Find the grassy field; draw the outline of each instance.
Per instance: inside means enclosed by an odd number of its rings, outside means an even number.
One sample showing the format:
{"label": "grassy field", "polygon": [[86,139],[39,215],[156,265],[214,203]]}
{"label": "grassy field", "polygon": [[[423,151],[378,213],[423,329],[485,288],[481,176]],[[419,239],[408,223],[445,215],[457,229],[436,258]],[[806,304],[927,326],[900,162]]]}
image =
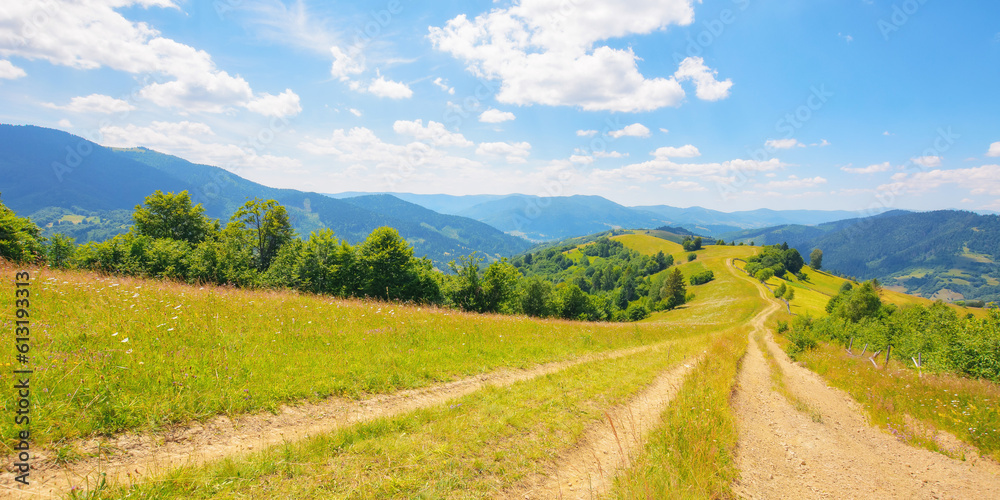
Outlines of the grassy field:
{"label": "grassy field", "polygon": [[623,403],[660,373],[706,347],[709,336],[701,336],[620,359],[590,362],[506,388],[489,388],[443,405],[394,418],[384,419],[292,444],[273,447],[246,457],[225,460],[205,466],[178,470],[130,491],[115,490],[95,492],[94,497],[169,498],[243,497],[279,498],[487,498],[541,470],[542,465],[561,450],[572,448],[589,425],[605,418],[605,410]]}
{"label": "grassy field", "polygon": [[619,241],[627,247],[646,255],[654,255],[660,251],[668,255],[674,255],[675,263],[679,264],[685,262],[687,253],[680,244],[654,236],[637,232],[615,236],[610,239]]}
{"label": "grassy field", "polygon": [[[129,429],[153,429],[180,422],[275,409],[284,403],[339,395],[349,397],[414,388],[508,367],[521,367],[577,357],[588,353],[637,346],[704,332],[693,330],[671,330],[648,324],[583,323],[509,316],[482,316],[441,309],[276,292],[201,287],[83,273],[34,269],[32,288],[32,363],[34,370],[33,437],[38,445],[96,434],[113,434]],[[10,444],[14,430],[12,418],[0,421],[3,443]],[[12,310],[13,293],[0,294],[0,309]],[[0,401],[5,411],[12,412],[13,393],[7,390]],[[13,267],[2,267],[8,290],[13,290]]]}

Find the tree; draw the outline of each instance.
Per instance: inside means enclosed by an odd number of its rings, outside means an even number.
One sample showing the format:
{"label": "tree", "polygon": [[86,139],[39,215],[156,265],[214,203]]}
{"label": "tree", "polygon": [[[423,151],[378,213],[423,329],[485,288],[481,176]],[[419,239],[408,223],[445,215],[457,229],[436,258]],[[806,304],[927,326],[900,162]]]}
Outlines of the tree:
{"label": "tree", "polygon": [[30,219],[19,217],[12,211],[0,202],[0,258],[18,262],[28,262],[36,260],[43,252],[41,244],[43,239],[40,235],[41,231]]}
{"label": "tree", "polygon": [[794,274],[798,273],[805,264],[802,257],[796,249],[786,249],[782,252],[781,259],[786,269]]}
{"label": "tree", "polygon": [[536,317],[543,317],[548,316],[551,312],[551,305],[552,285],[536,276],[523,279],[520,284],[521,291],[520,296],[521,311],[525,314]]}
{"label": "tree", "polygon": [[185,241],[192,245],[196,245],[203,241],[214,232],[218,230],[218,223],[210,221],[204,214],[205,210],[201,204],[193,205],[189,194],[186,190],[176,194],[157,190],[151,195],[146,197],[144,203],[136,206],[133,214],[134,230],[137,234],[156,239],[163,238]]}
{"label": "tree", "polygon": [[686,288],[684,282],[684,277],[679,268],[675,268],[669,276],[660,291],[659,296],[664,302],[665,309],[672,309],[684,303],[686,296]]}
{"label": "tree", "polygon": [[770,268],[765,268],[756,272],[754,276],[757,280],[761,281],[762,283],[767,281],[774,276],[774,271]]}
{"label": "tree", "polygon": [[499,312],[510,313],[515,309],[513,302],[517,295],[517,285],[521,275],[519,270],[510,264],[504,259],[490,264],[484,273],[482,291],[483,302],[482,312],[490,312],[495,313]]}
{"label": "tree", "polygon": [[45,246],[45,252],[47,260],[50,266],[62,269],[68,268],[76,248],[75,240],[67,236],[60,234],[54,234],[48,241]]}
{"label": "tree", "polygon": [[823,252],[820,248],[816,248],[811,252],[810,257],[810,267],[815,270],[820,270],[822,267]]}
{"label": "tree", "polygon": [[779,286],[774,292],[774,297],[776,298],[780,298],[784,296],[787,290],[786,284],[783,281]]}
{"label": "tree", "polygon": [[787,288],[784,294],[784,298],[789,301],[793,300],[795,296],[795,292],[793,287],[787,287]]}
{"label": "tree", "polygon": [[[413,249],[399,234],[395,229],[388,227],[378,227],[358,247],[358,265],[362,283],[359,291],[362,295],[384,299],[411,299],[404,291],[414,277],[411,273],[412,269]],[[476,270],[478,277],[478,264]]]}
{"label": "tree", "polygon": [[263,200],[255,198],[246,202],[232,217],[229,226],[233,226],[235,230],[242,232],[254,251],[255,267],[261,272],[266,271],[282,246],[292,240],[294,232],[286,209],[275,200]]}

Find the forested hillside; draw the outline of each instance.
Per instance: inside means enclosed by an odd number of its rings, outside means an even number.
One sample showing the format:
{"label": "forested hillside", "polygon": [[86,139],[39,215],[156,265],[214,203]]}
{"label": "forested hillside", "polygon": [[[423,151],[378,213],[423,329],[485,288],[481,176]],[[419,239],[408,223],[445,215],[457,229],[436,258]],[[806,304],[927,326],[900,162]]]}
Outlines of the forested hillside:
{"label": "forested hillside", "polygon": [[823,268],[829,271],[862,279],[877,279],[885,285],[903,288],[906,292],[928,297],[936,296],[946,299],[996,301],[1000,299],[1000,216],[960,211],[941,211],[914,213],[896,211],[869,218],[845,220],[813,227],[792,225],[722,235],[738,242],[754,242],[759,245],[786,242],[806,256],[816,247],[823,251]]}

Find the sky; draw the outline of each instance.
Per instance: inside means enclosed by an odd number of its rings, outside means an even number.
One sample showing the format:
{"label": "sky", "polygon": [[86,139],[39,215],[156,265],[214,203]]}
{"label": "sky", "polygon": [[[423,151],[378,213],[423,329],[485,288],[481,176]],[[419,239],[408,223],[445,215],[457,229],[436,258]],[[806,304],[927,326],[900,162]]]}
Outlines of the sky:
{"label": "sky", "polygon": [[725,211],[758,209],[928,210],[949,208],[1000,212],[1000,2],[929,0],[625,0],[417,1],[143,0],[32,0],[0,4],[0,122],[57,128],[112,147],[142,146],[200,163],[219,166],[264,185],[327,193],[350,191],[464,194],[600,195],[624,205],[700,206]]}

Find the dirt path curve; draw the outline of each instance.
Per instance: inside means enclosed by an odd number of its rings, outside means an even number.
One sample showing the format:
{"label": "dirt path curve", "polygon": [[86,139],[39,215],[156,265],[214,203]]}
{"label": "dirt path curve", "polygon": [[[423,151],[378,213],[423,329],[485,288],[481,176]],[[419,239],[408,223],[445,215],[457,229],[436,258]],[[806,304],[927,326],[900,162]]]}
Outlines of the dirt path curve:
{"label": "dirt path curve", "polygon": [[[740,432],[736,457],[742,476],[734,485],[734,491],[744,498],[1000,498],[1000,466],[989,460],[961,461],[908,445],[889,434],[869,424],[859,405],[846,393],[830,387],[816,374],[791,362],[761,323],[755,324],[755,330],[762,333],[769,349],[784,373],[787,388],[822,418],[815,422],[813,416],[796,410],[786,398],[773,390],[769,365],[752,336],[738,379],[738,388],[734,401]],[[773,304],[772,300],[760,288],[762,298]]]}
{"label": "dirt path curve", "polygon": [[151,433],[128,433],[106,440],[94,439],[75,443],[76,448],[84,454],[97,454],[98,449],[115,451],[100,458],[92,458],[65,465],[55,465],[51,459],[42,458],[32,472],[30,487],[15,485],[12,474],[5,473],[0,486],[0,498],[46,498],[61,497],[75,487],[93,487],[104,473],[109,484],[129,484],[183,465],[203,463],[212,460],[328,432],[354,424],[436,405],[477,391],[486,386],[504,386],[552,373],[592,360],[617,358],[672,343],[666,342],[588,355],[570,360],[545,364],[526,370],[505,369],[448,383],[359,400],[331,398],[319,403],[283,407],[278,414],[254,414],[231,419],[221,416],[203,424],[197,423],[163,432]]}
{"label": "dirt path curve", "polygon": [[630,464],[644,443],[646,434],[661,421],[661,414],[676,394],[686,377],[701,359],[701,355],[662,373],[646,388],[624,405],[608,410],[605,420],[588,428],[579,444],[561,454],[545,472],[529,478],[513,488],[498,495],[498,499],[590,499],[599,497],[610,489],[617,470]]}

